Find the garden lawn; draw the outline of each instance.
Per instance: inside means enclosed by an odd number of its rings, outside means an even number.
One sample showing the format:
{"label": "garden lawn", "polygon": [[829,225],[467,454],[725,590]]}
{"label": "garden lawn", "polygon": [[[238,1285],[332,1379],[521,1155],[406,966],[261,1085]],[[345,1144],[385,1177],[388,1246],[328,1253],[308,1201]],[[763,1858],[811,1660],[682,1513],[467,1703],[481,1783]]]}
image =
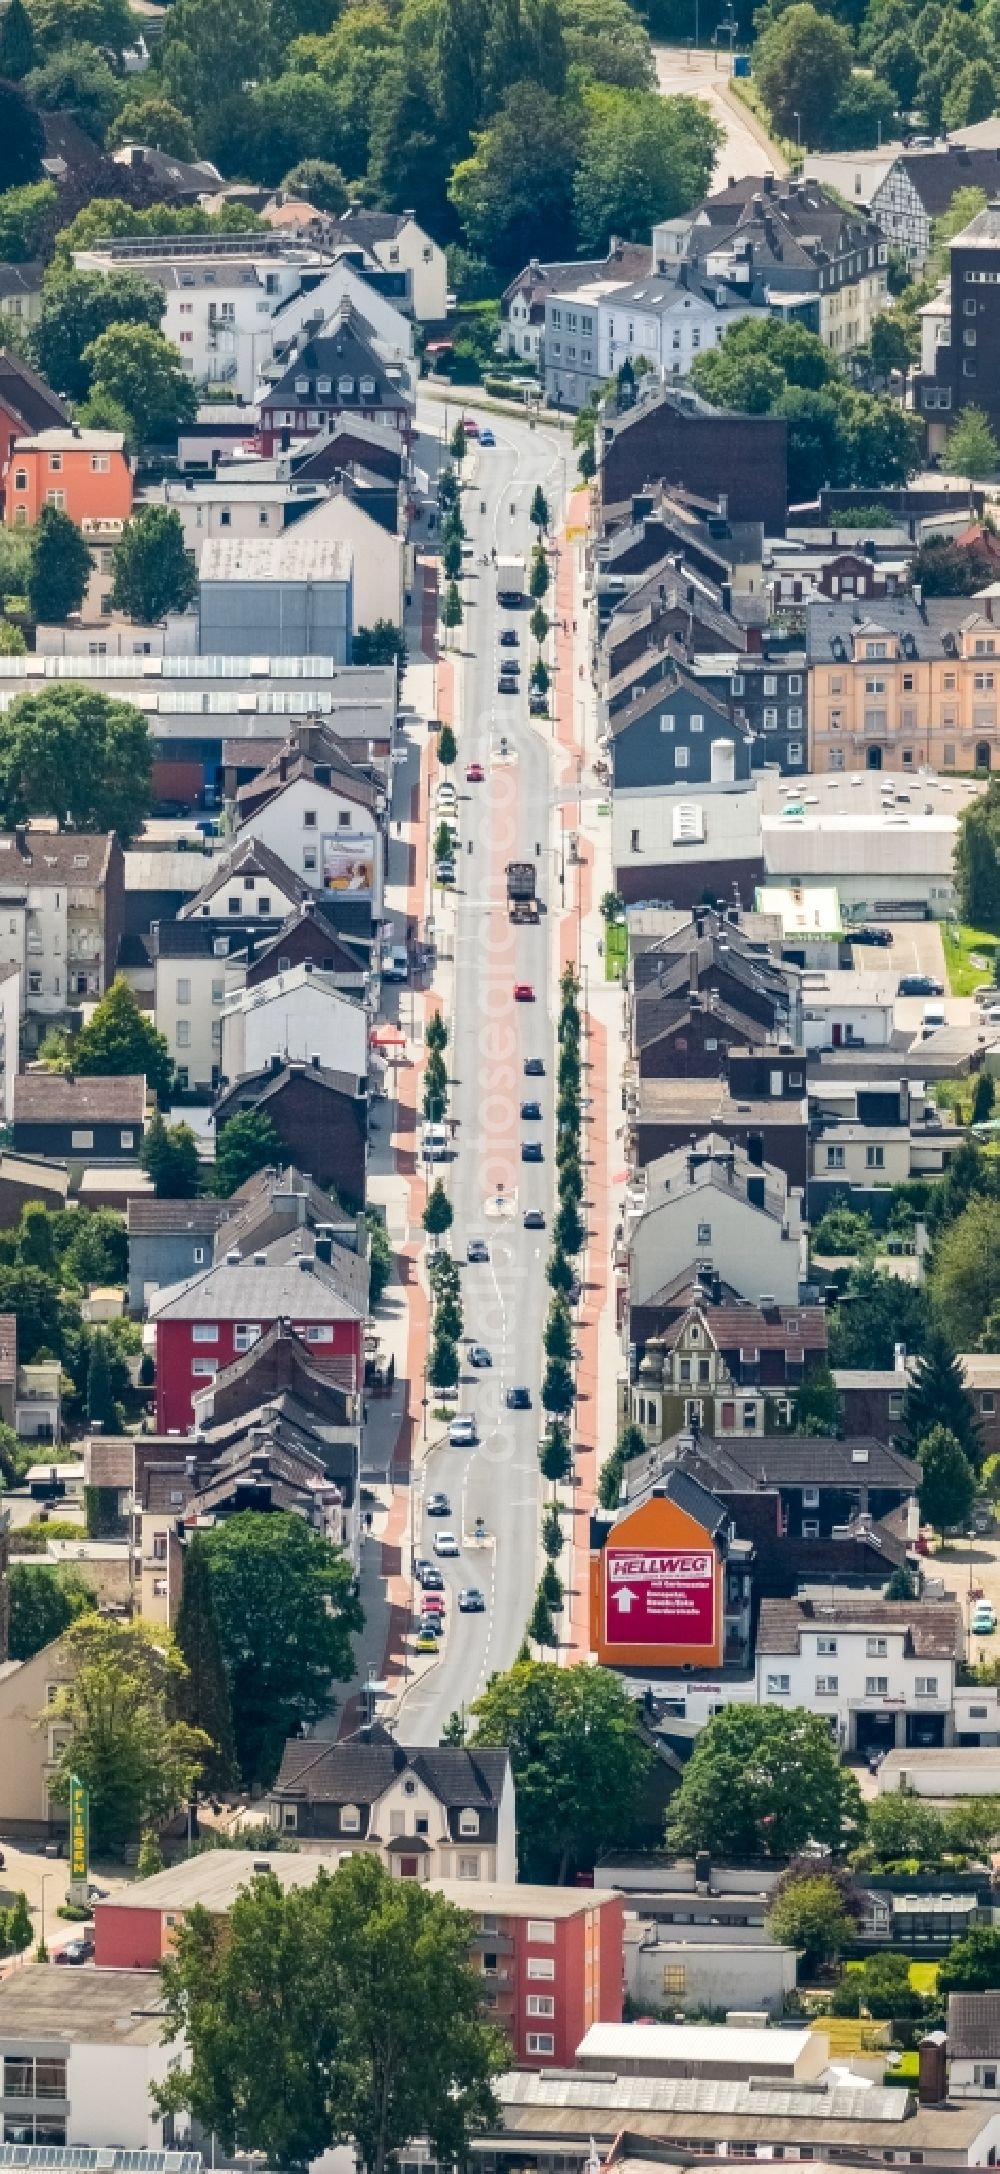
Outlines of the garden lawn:
{"label": "garden lawn", "polygon": [[970,995],[977,986],[992,979],[1000,937],[997,933],[972,928],[964,924],[945,923],[942,927],[943,950],[951,993],[960,996]]}

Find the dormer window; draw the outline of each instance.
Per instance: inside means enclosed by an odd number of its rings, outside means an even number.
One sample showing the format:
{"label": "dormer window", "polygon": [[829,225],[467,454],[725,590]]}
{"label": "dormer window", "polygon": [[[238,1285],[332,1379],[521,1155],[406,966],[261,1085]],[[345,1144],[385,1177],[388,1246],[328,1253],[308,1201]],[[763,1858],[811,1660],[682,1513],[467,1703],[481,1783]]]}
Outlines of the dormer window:
{"label": "dormer window", "polygon": [[332,392],[332,381],[328,376],[318,378],[316,388],[318,396],[329,396]]}
{"label": "dormer window", "polygon": [[352,377],[348,376],[342,376],[338,381],[338,394],[342,397],[352,397],[354,389],[354,382]]}
{"label": "dormer window", "polygon": [[347,1804],[341,1807],[340,1823],[342,1833],[359,1833],[361,1828],[361,1819],[360,1808],[355,1804]]}
{"label": "dormer window", "polygon": [[367,376],[360,379],[360,393],[363,398],[373,398],[376,390],[376,383],[373,377]]}
{"label": "dormer window", "polygon": [[479,1815],[475,1810],[464,1808],[460,1811],[459,1820],[459,1833],[461,1837],[469,1837],[478,1836],[479,1830]]}
{"label": "dormer window", "polygon": [[300,377],[295,379],[295,391],[297,396],[308,396],[310,387],[310,382],[308,377]]}

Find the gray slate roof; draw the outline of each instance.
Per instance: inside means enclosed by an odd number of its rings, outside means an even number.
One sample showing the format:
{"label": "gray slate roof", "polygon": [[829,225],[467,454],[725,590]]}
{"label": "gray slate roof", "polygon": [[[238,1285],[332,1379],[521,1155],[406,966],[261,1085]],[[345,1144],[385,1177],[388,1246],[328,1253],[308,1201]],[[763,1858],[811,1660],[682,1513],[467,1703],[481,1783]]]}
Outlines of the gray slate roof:
{"label": "gray slate roof", "polygon": [[410,1768],[445,1806],[497,1808],[509,1769],[509,1754],[505,1749],[447,1746],[430,1748],[406,1747],[397,1743],[378,1722],[339,1742],[291,1741],[286,1745],[273,1794],[294,1794],[314,1802],[374,1804],[397,1775]]}

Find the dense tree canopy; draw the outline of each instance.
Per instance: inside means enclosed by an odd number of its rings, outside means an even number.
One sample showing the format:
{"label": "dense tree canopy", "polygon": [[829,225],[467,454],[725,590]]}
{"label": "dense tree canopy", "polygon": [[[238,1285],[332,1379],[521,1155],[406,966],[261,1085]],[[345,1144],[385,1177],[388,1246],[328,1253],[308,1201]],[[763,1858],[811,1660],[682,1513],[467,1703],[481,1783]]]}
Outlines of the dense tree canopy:
{"label": "dense tree canopy", "polygon": [[72,1060],[74,1071],[80,1075],[121,1076],[144,1074],[148,1086],[162,1102],[169,1098],[173,1068],[166,1039],[140,1008],[124,975],[118,975],[73,1043]]}
{"label": "dense tree canopy", "polygon": [[811,1842],[837,1850],[860,1820],[860,1798],[855,1777],[842,1767],[826,1719],[802,1708],[731,1706],[716,1714],[698,1738],[668,1813],[667,1832],[670,1846],[687,1854],[704,1848],[716,1855],[739,1857],[763,1854],[780,1859],[799,1853]]}
{"label": "dense tree canopy", "polygon": [[8,825],[34,815],[56,816],[62,824],[81,831],[115,830],[125,842],[139,829],[150,802],[152,759],[149,729],[145,715],[129,703],[108,698],[97,687],[55,681],[36,694],[21,695],[0,716],[0,805]]}
{"label": "dense tree canopy", "polygon": [[788,482],[792,501],[812,499],[823,485],[876,487],[903,482],[919,463],[921,438],[913,417],[905,413],[896,401],[861,393],[847,383],[835,359],[819,337],[800,326],[784,326],[772,320],[746,319],[730,328],[718,346],[696,357],[690,374],[699,391],[717,406],[785,416],[788,426]]}
{"label": "dense tree canopy", "polygon": [[197,572],[193,555],[185,545],[179,514],[167,506],[151,505],[141,508],[128,523],[114,548],[112,600],[114,608],[141,622],[150,623],[161,619],[167,612],[184,610],[197,594]]}
{"label": "dense tree canopy", "polygon": [[138,1623],[126,1624],[91,1613],[79,1616],[66,1632],[65,1645],[74,1673],[45,1711],[45,1722],[59,1725],[61,1742],[50,1787],[58,1801],[67,1800],[71,1775],[79,1776],[89,1791],[92,1846],[97,1850],[137,1840],[142,1828],[169,1814],[192,1789],[210,1746],[202,1733],[172,1718],[171,1697],[184,1668],[167,1630]]}
{"label": "dense tree canopy", "polygon": [[493,1679],[474,1706],[477,1743],[509,1747],[517,1794],[519,1875],[527,1880],[566,1879],[578,1870],[589,1870],[605,1847],[626,1842],[634,1830],[651,1757],[638,1729],[638,1707],[613,1674],[583,1665],[568,1667],[525,1661]]}

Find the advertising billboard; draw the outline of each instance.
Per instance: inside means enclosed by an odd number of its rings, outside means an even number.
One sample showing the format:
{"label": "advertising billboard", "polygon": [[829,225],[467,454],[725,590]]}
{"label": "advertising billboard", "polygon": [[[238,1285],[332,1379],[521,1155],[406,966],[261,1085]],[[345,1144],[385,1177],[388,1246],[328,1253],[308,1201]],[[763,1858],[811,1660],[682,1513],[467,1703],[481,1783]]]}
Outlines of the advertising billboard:
{"label": "advertising billboard", "polygon": [[607,1648],[650,1646],[714,1649],[716,1641],[716,1559],[712,1548],[656,1546],[617,1546],[609,1542],[604,1552],[604,1642]]}
{"label": "advertising billboard", "polygon": [[74,1774],[70,1777],[70,1803],[69,1868],[71,1882],[87,1882],[89,1870],[89,1792]]}
{"label": "advertising billboard", "polygon": [[323,836],[321,843],[323,888],[332,892],[362,898],[372,898],[374,890],[374,839],[366,833],[341,831],[332,836]]}

